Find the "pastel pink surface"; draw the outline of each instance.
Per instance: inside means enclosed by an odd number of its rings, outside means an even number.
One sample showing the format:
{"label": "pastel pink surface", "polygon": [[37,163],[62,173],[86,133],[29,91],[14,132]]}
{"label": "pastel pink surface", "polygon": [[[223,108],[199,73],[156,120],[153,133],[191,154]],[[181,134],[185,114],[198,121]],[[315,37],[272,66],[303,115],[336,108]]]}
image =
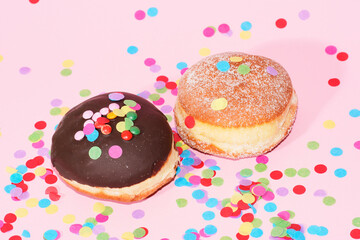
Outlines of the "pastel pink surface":
{"label": "pastel pink surface", "polygon": [[[358,93],[360,86],[358,79],[360,36],[353,24],[360,21],[358,11],[360,4],[354,0],[341,5],[336,1],[323,2],[306,0],[299,2],[261,0],[257,2],[231,1],[221,4],[217,1],[195,1],[185,0],[178,4],[168,1],[151,2],[143,0],[137,1],[74,1],[66,0],[59,2],[41,0],[34,4],[29,1],[9,1],[0,3],[0,156],[1,182],[0,200],[1,204],[0,219],[9,213],[25,207],[29,214],[18,218],[13,224],[14,230],[4,233],[0,232],[0,238],[8,239],[26,229],[31,233],[31,239],[43,239],[44,232],[52,228],[61,232],[61,239],[81,238],[77,234],[87,218],[98,216],[93,210],[94,203],[100,202],[113,208],[114,212],[108,217],[99,217],[111,237],[121,238],[122,233],[131,232],[140,227],[146,227],[149,231],[145,239],[182,239],[187,229],[194,228],[203,235],[205,226],[209,224],[217,226],[217,233],[205,239],[219,239],[223,236],[230,236],[234,240],[240,225],[239,219],[224,218],[220,216],[218,207],[210,208],[205,205],[210,198],[221,200],[231,197],[239,181],[235,175],[242,169],[248,168],[254,170],[250,180],[256,181],[260,178],[268,178],[278,210],[274,213],[266,212],[263,206],[268,202],[261,199],[255,204],[257,211],[255,217],[263,220],[264,240],[269,238],[272,227],[268,220],[282,211],[291,210],[297,215],[291,221],[305,226],[305,235],[309,240],[318,237],[307,233],[306,228],[311,225],[325,226],[329,231],[326,239],[352,239],[349,232],[357,227],[352,224],[352,220],[360,215],[357,211],[360,198],[359,191],[353,186],[360,181],[359,168],[359,117],[353,117],[348,113],[353,109],[359,109]],[[224,179],[224,185],[207,187],[201,186],[199,177],[208,166],[188,171],[196,176],[189,179],[196,187],[178,187],[173,182],[145,201],[132,204],[122,204],[90,198],[75,192],[59,180],[50,186],[57,187],[60,198],[52,203],[58,207],[58,213],[50,214],[38,206],[31,208],[24,203],[30,198],[42,199],[48,197],[44,191],[51,185],[45,183],[44,177],[38,177],[27,183],[29,195],[27,199],[19,201],[12,200],[10,195],[3,190],[9,182],[10,173],[5,172],[6,167],[15,168],[38,155],[38,149],[44,156],[46,162],[40,166],[52,168],[48,154],[51,144],[51,137],[62,116],[49,114],[52,107],[70,108],[91,96],[110,91],[144,92],[157,93],[153,86],[158,76],[163,75],[175,82],[183,73],[176,68],[177,63],[185,61],[189,67],[202,58],[199,53],[202,48],[208,48],[212,54],[227,51],[241,51],[273,58],[287,69],[299,98],[298,114],[292,133],[278,147],[264,157],[233,161],[212,157],[194,152],[201,160],[214,159],[219,167],[215,176]],[[285,176],[274,182],[269,175],[272,170],[283,171],[288,168],[308,168],[311,172],[310,176],[304,178],[297,175],[291,178]],[[34,145],[27,139],[35,130],[34,123],[42,120],[47,122],[42,142]],[[225,23],[231,27],[232,35],[227,37],[216,31],[209,37],[204,36],[204,31],[209,25],[216,28]],[[173,106],[176,98],[177,88],[160,95],[163,100],[158,102],[159,109],[164,105]],[[252,22],[251,37],[245,40],[240,37],[240,24],[245,21]],[[191,195],[195,189],[206,189],[207,197],[196,201]],[[150,18],[137,10],[145,11],[150,7],[156,7],[159,11],[158,15]],[[320,176],[312,169],[320,163],[327,166],[328,171]],[[217,215],[211,222],[203,220],[202,213],[211,210]],[[304,195],[295,195],[292,190],[297,184],[307,187]],[[333,196],[337,203],[327,207],[323,202],[324,196]],[[256,172],[253,167],[258,163],[264,163],[269,168],[264,172]],[[287,20],[287,26],[280,29],[274,24],[279,17]],[[344,178],[335,177],[334,170],[344,168],[348,173]],[[139,220],[131,216],[136,209],[144,210],[145,216]],[[73,214],[76,218],[72,224],[63,223],[63,216]],[[345,51],[350,57],[345,61],[339,61],[335,55]],[[275,190],[283,187],[291,191],[286,196],[279,196]],[[335,156],[330,153],[335,146],[344,150],[341,156]],[[177,207],[176,200],[181,198],[187,199],[187,205],[182,208]],[[328,79],[337,78],[341,81],[337,87],[329,86]],[[319,149],[311,150],[307,146],[310,141],[319,142]],[[127,54],[128,46],[136,46],[140,50],[134,54]],[[79,91],[87,88],[92,93],[87,97],[81,97]],[[15,159],[14,152],[24,150],[27,156]],[[332,128],[323,127],[326,120],[332,120],[336,125]],[[75,62],[71,67],[64,67],[63,62],[69,59]],[[66,68],[73,72],[67,77],[59,73]],[[41,219],[42,224],[33,224],[37,219]],[[271,201],[273,196],[269,193],[266,197]],[[88,239],[97,239],[93,233]]]}

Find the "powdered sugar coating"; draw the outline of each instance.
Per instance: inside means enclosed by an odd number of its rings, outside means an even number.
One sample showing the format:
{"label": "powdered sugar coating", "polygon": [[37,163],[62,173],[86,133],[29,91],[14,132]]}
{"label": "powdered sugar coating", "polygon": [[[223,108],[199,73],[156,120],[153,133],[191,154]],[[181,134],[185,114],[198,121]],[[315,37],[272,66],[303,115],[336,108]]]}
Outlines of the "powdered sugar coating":
{"label": "powdered sugar coating", "polygon": [[[252,55],[236,52],[226,52],[207,57],[195,64],[183,75],[179,84],[178,100],[185,112],[200,121],[224,127],[247,127],[256,125],[271,121],[277,117],[284,111],[290,100],[292,95],[293,89],[289,75],[283,67],[278,63],[268,58],[260,56]],[[214,111],[211,107],[212,100],[224,97],[228,103],[226,108],[219,111]],[[230,69],[225,72],[219,71],[215,65],[220,61],[227,61],[230,65]],[[250,66],[250,72],[243,75],[238,72],[238,67],[243,64]],[[278,74],[275,77],[266,71],[269,66],[276,70]],[[243,61],[233,62],[229,59],[232,57],[241,57]]]}

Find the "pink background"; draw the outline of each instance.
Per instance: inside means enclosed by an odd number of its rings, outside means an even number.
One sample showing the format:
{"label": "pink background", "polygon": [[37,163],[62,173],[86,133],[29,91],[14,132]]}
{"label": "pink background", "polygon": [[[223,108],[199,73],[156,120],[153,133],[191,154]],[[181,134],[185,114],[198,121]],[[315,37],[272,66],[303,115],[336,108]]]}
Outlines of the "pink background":
{"label": "pink background", "polygon": [[[171,183],[155,195],[145,201],[129,205],[97,200],[77,194],[59,181],[54,184],[59,190],[62,199],[53,203],[60,209],[54,214],[47,214],[43,208],[27,208],[25,200],[16,203],[3,189],[10,182],[6,167],[15,167],[38,155],[27,138],[35,130],[34,123],[41,120],[47,123],[43,140],[48,149],[53,129],[62,117],[49,115],[52,99],[62,99],[63,105],[69,108],[86,99],[79,95],[80,90],[89,89],[92,96],[102,92],[117,90],[138,93],[147,90],[155,93],[153,85],[159,75],[166,75],[173,82],[181,77],[180,70],[176,68],[177,63],[185,62],[190,66],[203,57],[198,53],[201,48],[209,48],[212,54],[225,51],[240,51],[270,57],[283,65],[289,73],[299,97],[299,111],[293,131],[281,145],[267,155],[269,159],[268,169],[265,173],[254,172],[250,179],[255,181],[260,177],[270,178],[270,188],[286,187],[290,193],[285,197],[276,196],[274,201],[279,209],[271,214],[263,209],[265,201],[259,201],[256,206],[258,213],[254,216],[262,220],[263,239],[268,239],[272,228],[268,220],[282,210],[293,210],[297,216],[290,221],[303,225],[307,239],[352,239],[349,232],[356,227],[352,223],[353,218],[360,217],[359,205],[360,195],[357,185],[360,181],[358,172],[360,152],[353,144],[360,140],[360,118],[350,116],[350,110],[359,108],[359,90],[360,36],[357,29],[360,5],[358,1],[217,1],[69,1],[49,1],[41,0],[35,4],[23,0],[0,2],[0,125],[0,168],[2,172],[0,179],[0,220],[6,214],[20,208],[28,209],[28,216],[17,219],[11,232],[0,233],[2,239],[21,234],[25,230],[29,231],[32,239],[41,239],[45,231],[53,228],[61,233],[61,239],[83,239],[69,231],[69,224],[63,223],[62,218],[68,213],[76,216],[76,223],[83,223],[86,218],[96,216],[92,209],[95,202],[100,202],[113,207],[114,212],[104,225],[110,236],[120,238],[124,232],[130,232],[139,227],[147,227],[150,233],[144,239],[181,239],[187,229],[192,228],[199,230],[209,224],[216,225],[218,232],[207,239],[219,239],[223,236],[234,237],[242,221],[222,218],[218,211],[196,202],[191,195],[195,188],[178,187]],[[255,169],[255,157],[237,161],[215,158],[221,168],[217,174],[226,180],[221,187],[196,187],[208,191],[210,195],[219,199],[231,197],[234,187],[240,183],[235,174],[244,168]],[[285,176],[279,180],[273,180],[268,176],[273,169],[283,171],[287,168],[309,168],[312,174],[307,178]],[[28,184],[30,197],[41,199],[47,197],[44,192],[48,184],[37,178]],[[204,37],[203,30],[208,26],[218,27],[222,23],[229,24],[233,34],[229,36],[217,32],[211,37]],[[337,200],[333,206],[324,205],[321,197],[315,197],[312,193],[321,188]],[[145,11],[150,7],[156,7],[159,11],[157,16],[138,20],[133,16],[138,9]],[[325,226],[330,232],[324,237],[309,234],[305,231],[310,225]],[[330,45],[336,46],[338,52],[346,52],[349,56],[348,60],[340,61],[333,55],[326,54],[325,48]],[[240,37],[241,25],[244,21],[252,22],[251,37],[245,40]],[[68,59],[74,60],[71,76],[61,76],[62,62]],[[153,58],[162,69],[154,74],[144,63],[145,58]],[[202,212],[212,209],[216,215],[215,220],[207,221],[202,218]],[[306,186],[306,192],[301,196],[291,192],[294,185]],[[323,174],[315,173],[314,166],[318,164],[325,164],[328,170]],[[175,97],[168,92],[163,94],[166,104],[174,105]],[[276,27],[275,21],[280,18],[287,19],[287,26],[282,29]],[[132,211],[142,209],[146,215],[140,219],[132,218]],[[342,178],[335,177],[334,170],[342,167],[348,174]],[[183,208],[176,207],[177,198],[188,199],[188,205]],[[297,16],[301,10],[308,10],[311,16],[304,21]],[[329,151],[335,147],[342,148],[342,156],[332,156]],[[314,140],[321,146],[316,150],[310,150],[306,144]],[[332,87],[328,83],[330,78],[339,78],[340,86]],[[329,130],[322,125],[327,120],[333,120],[336,126]],[[127,54],[127,48],[132,45],[137,46],[139,50],[136,54]],[[26,156],[20,159],[13,157],[17,150],[25,150]],[[23,66],[32,70],[27,75],[19,72]],[[50,159],[45,158],[44,167],[51,167]],[[211,157],[196,153],[203,161]],[[193,172],[201,176],[201,169]],[[37,218],[41,224],[33,224]],[[96,239],[96,235],[92,235],[89,239]]]}

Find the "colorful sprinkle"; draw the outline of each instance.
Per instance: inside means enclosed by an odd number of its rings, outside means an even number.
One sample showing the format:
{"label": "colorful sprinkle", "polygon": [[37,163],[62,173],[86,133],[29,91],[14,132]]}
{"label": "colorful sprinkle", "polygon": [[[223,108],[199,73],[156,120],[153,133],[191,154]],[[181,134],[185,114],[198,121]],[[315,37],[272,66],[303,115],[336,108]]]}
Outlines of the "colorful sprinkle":
{"label": "colorful sprinkle", "polygon": [[228,104],[228,101],[224,98],[216,98],[218,99],[214,99],[211,103],[211,108],[215,111],[217,111],[222,110],[226,108]]}
{"label": "colorful sprinkle", "polygon": [[248,74],[250,71],[250,67],[248,65],[244,64],[243,64],[239,66],[237,72],[243,75],[244,75]]}

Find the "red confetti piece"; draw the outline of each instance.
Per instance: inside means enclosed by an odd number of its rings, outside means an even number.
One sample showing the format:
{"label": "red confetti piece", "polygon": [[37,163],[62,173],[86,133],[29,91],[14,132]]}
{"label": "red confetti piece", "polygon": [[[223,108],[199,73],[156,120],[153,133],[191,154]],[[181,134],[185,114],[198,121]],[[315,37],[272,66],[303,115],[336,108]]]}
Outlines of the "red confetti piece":
{"label": "red confetti piece", "polygon": [[201,185],[206,186],[204,187],[208,187],[212,185],[211,180],[211,178],[202,178],[200,181]]}
{"label": "red confetti piece", "polygon": [[37,165],[37,161],[33,159],[31,159],[27,161],[25,165],[27,165],[25,166],[31,169],[35,168]]}
{"label": "red confetti piece", "polygon": [[106,124],[104,125],[102,125],[101,128],[101,132],[105,135],[107,135],[111,133],[112,129],[110,125]]}
{"label": "red confetti piece", "polygon": [[297,231],[300,231],[301,230],[301,226],[297,224],[292,224],[288,227]]}
{"label": "red confetti piece", "polygon": [[35,178],[35,174],[31,172],[27,172],[29,173],[25,173],[23,176],[23,180],[26,181],[31,181]]}
{"label": "red confetti piece", "polygon": [[22,181],[23,182],[21,182],[17,184],[14,184],[18,187],[21,188],[23,193],[27,191],[28,189],[28,185],[26,184]]}
{"label": "red confetti piece", "polygon": [[45,129],[47,125],[45,121],[39,121],[35,123],[34,126],[36,129],[40,130]]}
{"label": "red confetti piece", "polygon": [[131,132],[127,130],[126,130],[122,132],[121,135],[122,139],[127,141],[131,140],[133,136]]}
{"label": "red confetti piece", "polygon": [[333,78],[328,80],[328,84],[333,87],[339,86],[340,84],[340,80],[336,78]]}
{"label": "red confetti piece", "polygon": [[50,200],[54,201],[58,201],[59,200],[61,196],[59,194],[52,192],[50,192],[49,195]]}
{"label": "red confetti piece", "polygon": [[175,132],[173,130],[174,140],[176,142],[181,141],[181,139],[179,135]]}
{"label": "red confetti piece", "polygon": [[48,187],[45,191],[45,194],[56,193],[58,193],[58,191],[56,187],[52,186]]}
{"label": "red confetti piece", "polygon": [[204,166],[204,162],[202,161],[197,165],[193,165],[191,166],[197,169],[199,169],[203,167]]}
{"label": "red confetti piece", "polygon": [[52,184],[56,183],[58,179],[55,175],[51,174],[47,175],[45,178],[45,182],[48,184]]}
{"label": "red confetti piece", "polygon": [[222,217],[228,217],[232,216],[233,212],[231,208],[229,207],[225,207],[221,209],[220,214]]}
{"label": "red confetti piece", "polygon": [[350,236],[354,239],[360,239],[360,229],[354,229],[350,232]]}
{"label": "red confetti piece", "polygon": [[39,0],[30,0],[28,1],[32,4],[35,4],[39,2]]}
{"label": "red confetti piece", "polygon": [[191,128],[193,128],[195,125],[195,119],[191,116],[187,116],[185,119],[185,123],[186,127]]}
{"label": "red confetti piece", "polygon": [[166,81],[167,83],[169,79],[168,78],[168,77],[161,75],[157,77],[156,81],[162,81],[166,83]]}
{"label": "red confetti piece", "polygon": [[240,216],[242,210],[238,208],[235,212],[233,212],[231,216],[233,217],[237,217]]}
{"label": "red confetti piece", "polygon": [[297,185],[293,188],[293,192],[296,194],[300,195],[305,193],[306,189],[303,185]]}
{"label": "red confetti piece", "polygon": [[339,52],[336,57],[338,57],[336,58],[340,61],[346,61],[348,58],[348,54],[345,52]]}
{"label": "red confetti piece", "polygon": [[275,23],[278,28],[285,28],[287,25],[287,21],[285,19],[281,18],[279,18]]}
{"label": "red confetti piece", "polygon": [[270,177],[275,180],[278,180],[282,178],[283,174],[281,171],[275,170],[276,171],[272,171],[270,174]]}
{"label": "red confetti piece", "polygon": [[314,169],[316,173],[322,174],[326,172],[327,171],[327,167],[326,166],[322,164],[319,164],[315,166]]}
{"label": "red confetti piece", "polygon": [[104,117],[99,117],[96,122],[100,123],[102,125],[110,122],[110,120],[108,118]]}
{"label": "red confetti piece", "polygon": [[4,223],[0,230],[2,230],[0,231],[4,233],[10,231],[14,228],[13,227],[12,224],[8,223]]}
{"label": "red confetti piece", "polygon": [[239,209],[244,210],[246,210],[250,208],[250,206],[241,200],[237,203]]}
{"label": "red confetti piece", "polygon": [[242,235],[239,233],[237,233],[236,236],[237,239],[240,240],[248,240],[250,236],[248,235]]}
{"label": "red confetti piece", "polygon": [[179,154],[180,156],[181,154],[183,151],[184,150],[180,147],[176,147]]}
{"label": "red confetti piece", "polygon": [[174,82],[167,82],[166,84],[166,88],[171,89],[175,89],[177,86],[178,85]]}
{"label": "red confetti piece", "polygon": [[15,214],[11,213],[7,213],[9,214],[6,214],[4,218],[4,222],[8,223],[12,223],[16,221],[17,218]]}
{"label": "red confetti piece", "polygon": [[42,156],[38,156],[33,159],[37,164],[38,166],[43,164],[44,162],[44,158]]}
{"label": "red confetti piece", "polygon": [[244,222],[252,222],[254,219],[254,215],[251,213],[247,213],[245,214],[241,217],[241,220]]}
{"label": "red confetti piece", "polygon": [[8,239],[11,240],[22,240],[22,239],[19,235],[15,235],[13,236],[12,236]]}

